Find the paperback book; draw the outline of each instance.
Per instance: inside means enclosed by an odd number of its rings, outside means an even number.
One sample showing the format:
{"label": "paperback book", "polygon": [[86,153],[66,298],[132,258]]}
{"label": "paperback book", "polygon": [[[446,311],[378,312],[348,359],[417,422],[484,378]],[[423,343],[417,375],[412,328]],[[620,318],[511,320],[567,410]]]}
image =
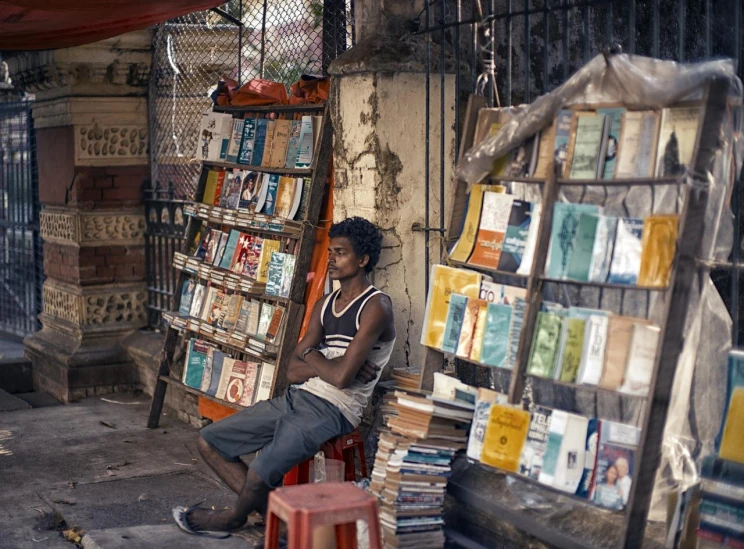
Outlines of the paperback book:
{"label": "paperback book", "polygon": [[629,218],[619,218],[617,222],[616,235],[608,282],[618,284],[633,285],[637,283],[640,269],[642,246],[643,219]]}

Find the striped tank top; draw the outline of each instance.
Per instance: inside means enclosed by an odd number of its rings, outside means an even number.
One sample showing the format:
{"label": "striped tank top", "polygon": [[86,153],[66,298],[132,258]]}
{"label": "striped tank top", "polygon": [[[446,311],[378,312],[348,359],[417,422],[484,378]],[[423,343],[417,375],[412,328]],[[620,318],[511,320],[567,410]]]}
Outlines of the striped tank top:
{"label": "striped tank top", "polygon": [[[365,384],[355,379],[347,389],[339,389],[315,376],[298,387],[328,401],[340,409],[346,419],[356,428],[359,424],[364,410],[373,392],[374,388],[391,356],[395,341],[395,339],[387,342],[377,341],[367,359],[371,363],[378,365],[380,369],[375,379]],[[386,295],[371,285],[341,311],[336,313],[336,299],[341,290],[336,290],[327,296],[321,310],[321,321],[325,334],[323,344],[320,350],[326,358],[331,359],[342,356],[359,329],[362,311],[372,297],[379,294]]]}

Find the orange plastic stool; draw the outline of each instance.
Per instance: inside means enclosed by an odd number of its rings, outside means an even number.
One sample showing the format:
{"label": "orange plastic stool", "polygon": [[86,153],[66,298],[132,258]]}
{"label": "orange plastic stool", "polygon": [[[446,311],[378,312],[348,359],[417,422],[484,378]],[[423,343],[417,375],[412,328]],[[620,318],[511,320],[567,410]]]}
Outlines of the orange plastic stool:
{"label": "orange plastic stool", "polygon": [[318,526],[335,526],[337,549],[357,549],[356,520],[365,520],[368,526],[370,549],[381,549],[381,540],[377,498],[369,494],[349,483],[319,483],[279,488],[270,493],[267,512],[265,549],[278,549],[279,520],[285,521],[287,528],[288,549],[312,549],[313,531]]}
{"label": "orange plastic stool", "polygon": [[[361,476],[367,478],[368,472],[364,450],[364,442],[358,429],[356,429],[350,433],[331,439],[322,445],[321,449],[327,458],[339,460],[345,462],[345,481],[356,481],[355,451],[359,459]],[[314,458],[310,458],[292,468],[284,477],[283,486],[289,486],[309,483],[309,466]]]}

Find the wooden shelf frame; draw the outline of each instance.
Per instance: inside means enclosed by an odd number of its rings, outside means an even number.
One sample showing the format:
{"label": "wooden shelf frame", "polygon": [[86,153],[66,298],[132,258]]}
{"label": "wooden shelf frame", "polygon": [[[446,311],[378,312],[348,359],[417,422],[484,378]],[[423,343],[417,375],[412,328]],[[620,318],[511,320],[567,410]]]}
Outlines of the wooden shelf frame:
{"label": "wooden shelf frame", "polygon": [[[250,294],[253,298],[270,301],[281,301],[286,305],[280,339],[275,343],[278,350],[276,358],[257,352],[246,344],[243,348],[216,340],[208,334],[200,334],[203,338],[234,354],[245,354],[263,362],[275,364],[270,399],[279,394],[287,387],[286,372],[293,351],[298,340],[305,310],[304,300],[305,288],[315,240],[315,231],[318,221],[330,166],[332,139],[332,126],[328,109],[324,105],[313,105],[254,107],[230,107],[214,108],[218,112],[228,112],[236,115],[278,113],[322,113],[321,124],[311,166],[306,169],[279,169],[220,162],[202,162],[202,170],[192,202],[198,207],[206,185],[207,173],[213,168],[249,170],[260,172],[311,177],[306,214],[292,234],[276,236],[292,239],[296,264],[288,298],[277,298],[263,294]],[[165,398],[165,393],[169,384],[183,384],[169,376],[180,334],[190,333],[189,329],[170,326],[167,330],[147,425],[148,428],[157,428]],[[216,223],[220,226],[231,226],[221,221],[198,216],[190,216],[181,252],[186,256],[201,223]],[[178,311],[183,285],[191,275],[181,269],[175,289],[175,310]],[[268,231],[246,226],[234,226],[249,233]],[[209,399],[225,405],[230,404],[213,398]],[[219,213],[224,217],[225,210]],[[205,394],[198,395],[207,398]]]}

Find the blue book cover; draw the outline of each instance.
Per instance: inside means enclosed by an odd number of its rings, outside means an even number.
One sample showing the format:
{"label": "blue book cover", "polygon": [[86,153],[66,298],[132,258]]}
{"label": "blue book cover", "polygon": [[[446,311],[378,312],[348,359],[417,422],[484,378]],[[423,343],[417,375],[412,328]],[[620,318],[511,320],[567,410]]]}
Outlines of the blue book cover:
{"label": "blue book cover", "polygon": [[620,107],[618,108],[599,108],[596,113],[606,116],[610,126],[608,135],[606,153],[602,175],[602,179],[609,180],[614,178],[620,136],[623,116],[626,111],[625,108]]}
{"label": "blue book cover", "polygon": [[227,356],[226,354],[218,350],[214,349],[212,352],[212,371],[210,384],[206,391],[207,395],[215,396],[217,391],[222,373],[224,361]]}
{"label": "blue book cover", "polygon": [[203,377],[208,348],[203,342],[195,339],[191,339],[189,345],[184,372],[184,376],[183,381],[185,385],[196,389],[200,389]]}
{"label": "blue book cover", "polygon": [[251,165],[260,165],[263,157],[267,133],[268,119],[256,119],[255,136],[251,161]]}
{"label": "blue book cover", "polygon": [[515,298],[512,308],[512,315],[509,339],[509,353],[506,368],[511,369],[516,365],[520,338],[526,307],[526,300],[519,298]]}
{"label": "blue book cover", "polygon": [[643,219],[631,218],[618,218],[613,254],[608,279],[609,283],[633,285],[637,283],[641,260],[642,244]]}
{"label": "blue book cover", "polygon": [[564,279],[567,275],[573,250],[575,237],[578,227],[579,219],[581,214],[600,214],[598,206],[591,204],[580,204],[557,202],[554,207],[546,273],[547,278]]}
{"label": "blue book cover", "polygon": [[447,317],[445,326],[444,337],[442,345],[442,351],[449,353],[455,353],[457,348],[467,305],[468,297],[458,294],[451,294]]}
{"label": "blue book cover", "polygon": [[294,120],[292,123],[290,135],[288,142],[287,150],[285,160],[285,168],[294,169],[296,164],[299,146],[301,124],[303,123],[299,120]]}
{"label": "blue book cover", "polygon": [[516,272],[520,266],[526,245],[531,219],[532,203],[521,200],[514,200],[512,205],[508,223],[502,246],[502,251],[499,259],[498,270],[509,272]]}
{"label": "blue book cover", "polygon": [[225,248],[218,266],[223,269],[229,269],[238,243],[239,238],[241,233],[233,228],[230,233],[226,243]]}
{"label": "blue book cover", "polygon": [[556,130],[554,146],[554,168],[559,177],[564,177],[568,156],[568,150],[571,134],[573,117],[574,115],[573,111],[564,109],[559,112],[556,118]]}
{"label": "blue book cover", "polygon": [[256,133],[256,119],[244,119],[243,134],[240,148],[237,160],[238,163],[247,165],[251,164],[253,150]]}
{"label": "blue book cover", "polygon": [[599,218],[598,216],[589,214],[580,214],[576,232],[574,239],[572,252],[566,275],[568,279],[584,282],[588,282],[590,272]]}
{"label": "blue book cover", "polygon": [[493,303],[488,303],[487,308],[487,313],[486,324],[481,355],[481,362],[487,365],[497,367],[506,367],[506,363],[509,350],[509,344],[511,320],[512,316],[512,306]]}
{"label": "blue book cover", "polygon": [[595,418],[590,418],[588,424],[586,440],[584,469],[579,486],[576,492],[577,496],[588,499],[591,494],[594,481],[594,474],[596,463],[599,438],[600,421]]}
{"label": "blue book cover", "polygon": [[277,174],[272,174],[269,178],[268,186],[267,190],[266,199],[262,212],[270,216],[274,214],[276,203],[276,198],[278,187],[279,179],[281,177]]}
{"label": "blue book cover", "polygon": [[193,298],[196,284],[194,278],[188,278],[184,283],[182,291],[181,298],[179,305],[179,314],[183,315],[188,316]]}

